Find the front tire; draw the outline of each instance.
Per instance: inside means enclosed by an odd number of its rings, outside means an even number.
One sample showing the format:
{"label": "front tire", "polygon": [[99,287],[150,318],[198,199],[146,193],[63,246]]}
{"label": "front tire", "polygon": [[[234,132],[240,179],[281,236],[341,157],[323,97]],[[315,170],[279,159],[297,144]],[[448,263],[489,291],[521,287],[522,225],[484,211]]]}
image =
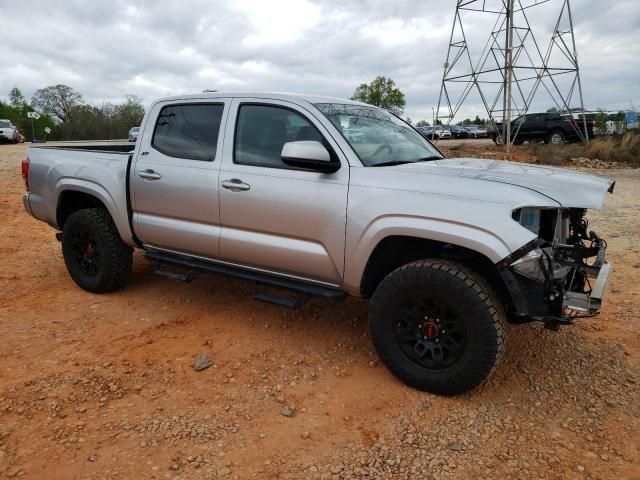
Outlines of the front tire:
{"label": "front tire", "polygon": [[420,260],[400,267],[381,281],[373,295],[369,309],[370,331],[373,343],[382,361],[395,376],[411,387],[436,394],[453,395],[468,392],[485,382],[496,368],[504,352],[506,341],[504,308],[488,285],[476,273],[457,263],[443,260]]}
{"label": "front tire", "polygon": [[126,245],[122,240],[109,213],[104,208],[92,208],[79,210],[71,214],[64,224],[62,244],[62,251],[67,269],[72,278],[81,288],[94,293],[104,293],[123,288],[126,284],[132,268],[132,248]]}

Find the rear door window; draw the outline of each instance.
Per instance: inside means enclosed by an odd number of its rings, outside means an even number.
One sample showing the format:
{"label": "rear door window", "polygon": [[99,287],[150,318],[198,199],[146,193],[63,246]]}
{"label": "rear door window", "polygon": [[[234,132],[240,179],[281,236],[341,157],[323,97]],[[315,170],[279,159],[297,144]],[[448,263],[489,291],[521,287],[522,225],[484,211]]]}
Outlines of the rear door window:
{"label": "rear door window", "polygon": [[152,147],[165,155],[178,158],[202,161],[211,161],[215,160],[219,132],[224,106],[223,104],[182,104],[163,107],[157,119],[152,140]]}

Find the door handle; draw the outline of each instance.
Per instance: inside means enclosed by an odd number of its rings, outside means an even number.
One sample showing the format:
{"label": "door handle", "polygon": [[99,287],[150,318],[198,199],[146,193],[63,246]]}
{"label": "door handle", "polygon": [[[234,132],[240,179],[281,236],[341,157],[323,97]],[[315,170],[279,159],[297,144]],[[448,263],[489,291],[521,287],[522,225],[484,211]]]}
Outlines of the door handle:
{"label": "door handle", "polygon": [[161,177],[161,175],[153,170],[149,169],[146,170],[138,172],[138,176],[146,180],[159,180]]}
{"label": "door handle", "polygon": [[239,179],[233,178],[235,179],[226,180],[221,182],[222,187],[229,190],[233,192],[245,191],[250,190],[250,185],[243,182]]}

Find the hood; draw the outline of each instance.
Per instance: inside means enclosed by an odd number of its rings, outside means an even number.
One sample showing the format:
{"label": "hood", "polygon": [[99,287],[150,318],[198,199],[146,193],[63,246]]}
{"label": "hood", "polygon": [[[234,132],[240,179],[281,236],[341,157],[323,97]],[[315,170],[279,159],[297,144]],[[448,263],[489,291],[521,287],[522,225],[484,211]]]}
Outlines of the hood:
{"label": "hood", "polygon": [[577,208],[598,209],[602,207],[606,193],[612,192],[615,182],[608,178],[579,172],[567,169],[496,160],[468,158],[456,158],[402,165],[395,168],[410,170],[414,173],[425,173],[476,179],[483,181],[500,183],[532,190],[553,200],[565,208]]}

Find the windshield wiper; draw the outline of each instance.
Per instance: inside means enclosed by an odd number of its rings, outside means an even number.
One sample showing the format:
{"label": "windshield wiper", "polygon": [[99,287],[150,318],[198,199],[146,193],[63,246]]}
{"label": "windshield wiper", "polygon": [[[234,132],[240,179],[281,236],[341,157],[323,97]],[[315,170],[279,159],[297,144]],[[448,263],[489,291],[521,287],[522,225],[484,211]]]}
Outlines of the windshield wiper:
{"label": "windshield wiper", "polygon": [[434,155],[420,158],[415,160],[395,160],[384,162],[379,163],[371,165],[369,165],[373,167],[392,166],[406,164],[411,163],[415,163],[425,161],[435,160],[439,160],[444,157]]}
{"label": "windshield wiper", "polygon": [[401,160],[391,160],[393,161],[388,161],[370,165],[372,167],[378,167],[389,166],[400,165],[409,163],[413,163],[413,161]]}

